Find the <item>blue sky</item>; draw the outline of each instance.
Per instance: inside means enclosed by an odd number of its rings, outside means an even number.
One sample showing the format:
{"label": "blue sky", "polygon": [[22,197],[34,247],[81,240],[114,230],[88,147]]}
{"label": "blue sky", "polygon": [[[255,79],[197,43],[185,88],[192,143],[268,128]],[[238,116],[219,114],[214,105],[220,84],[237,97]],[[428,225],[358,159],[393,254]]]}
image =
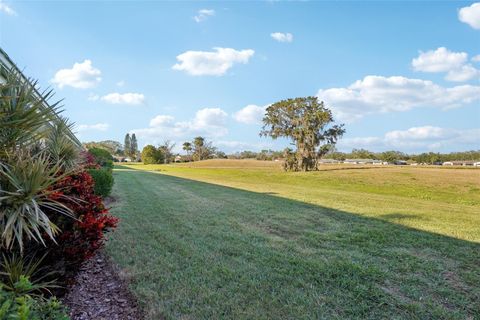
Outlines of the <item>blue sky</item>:
{"label": "blue sky", "polygon": [[339,150],[349,150],[354,147],[377,151],[394,149],[407,152],[468,150],[480,148],[480,3],[458,1],[428,2],[274,2],[269,1],[245,2],[75,1],[0,1],[0,45],[27,75],[38,79],[42,87],[53,86],[57,98],[65,98],[65,114],[76,123],[79,137],[83,141],[112,139],[122,141],[126,132],[136,132],[141,146],[148,143],[157,144],[168,139],[180,144],[198,135],[205,136],[226,152],[267,148],[281,149],[289,143],[259,137],[260,122],[265,106],[282,99],[316,94],[332,109],[338,122],[346,123],[347,133],[338,145]]}

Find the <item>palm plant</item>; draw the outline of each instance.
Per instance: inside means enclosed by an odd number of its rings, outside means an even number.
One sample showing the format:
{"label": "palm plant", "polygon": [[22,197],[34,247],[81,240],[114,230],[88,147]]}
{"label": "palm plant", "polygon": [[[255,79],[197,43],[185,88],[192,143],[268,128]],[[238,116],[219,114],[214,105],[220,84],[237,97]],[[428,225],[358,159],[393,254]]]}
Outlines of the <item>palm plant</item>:
{"label": "palm plant", "polygon": [[23,251],[23,243],[25,239],[43,243],[42,232],[52,239],[59,230],[56,225],[50,221],[46,211],[72,216],[70,209],[51,197],[51,196],[60,190],[54,190],[53,186],[65,176],[58,164],[52,164],[45,155],[33,156],[29,154],[16,154],[9,162],[14,162],[15,165],[0,163],[0,222],[1,238],[4,248],[11,249],[16,243]]}
{"label": "palm plant", "polygon": [[6,82],[0,85],[0,156],[10,153],[15,152],[18,148],[22,148],[42,139],[46,135],[47,124],[55,118],[59,110],[59,102],[49,105],[46,102],[50,99],[53,94],[52,90],[43,92],[38,99],[36,96],[37,92],[35,88],[36,82],[30,83],[22,78],[15,70],[4,75]]}
{"label": "palm plant", "polygon": [[[54,284],[56,280],[50,279],[54,276],[55,272],[46,270],[46,267],[41,265],[48,253],[37,259],[35,256],[24,257],[17,254],[13,253],[9,255],[3,255],[3,260],[0,264],[0,276],[2,288],[7,291],[11,291],[20,294],[41,295],[42,291],[49,291],[49,289],[58,288],[58,286]],[[23,278],[27,279],[30,284],[27,286],[20,286],[17,284],[22,283]]]}
{"label": "palm plant", "polygon": [[72,140],[69,135],[72,131],[74,124],[69,122],[67,118],[63,117],[59,117],[50,124],[45,140],[45,148],[44,152],[49,156],[51,162],[59,164],[63,171],[71,171],[78,167],[79,153],[79,147]]}
{"label": "palm plant", "polygon": [[47,211],[51,214],[71,215],[71,211],[59,202],[53,199],[52,195],[58,191],[54,187],[56,183],[75,169],[80,144],[71,131],[71,126],[66,119],[59,116],[60,110],[59,102],[49,104],[48,100],[54,95],[50,89],[40,94],[36,88],[36,83],[24,78],[17,72],[13,70],[6,73],[4,69],[1,74],[6,80],[5,84],[0,84],[0,247],[11,249],[17,245],[22,252],[25,240],[33,240],[43,243],[43,233],[53,239],[59,228],[49,218]]}

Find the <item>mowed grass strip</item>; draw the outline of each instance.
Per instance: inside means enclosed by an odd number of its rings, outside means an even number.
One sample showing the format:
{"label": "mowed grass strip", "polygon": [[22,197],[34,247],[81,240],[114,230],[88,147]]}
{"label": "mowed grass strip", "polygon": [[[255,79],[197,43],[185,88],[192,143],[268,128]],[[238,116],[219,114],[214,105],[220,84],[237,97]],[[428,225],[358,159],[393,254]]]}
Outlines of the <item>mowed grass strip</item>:
{"label": "mowed grass strip", "polygon": [[[480,312],[480,248],[478,243],[413,229],[391,222],[266,193],[243,190],[161,174],[132,169],[115,170],[115,193],[119,199],[112,211],[121,218],[120,226],[107,245],[107,251],[130,278],[132,290],[151,319],[343,319],[347,318],[392,319],[474,319]],[[258,179],[251,184],[266,183]],[[452,205],[448,201],[440,205]],[[248,176],[249,172],[237,173]]]}
{"label": "mowed grass strip", "polygon": [[250,160],[210,160],[198,162],[172,165],[153,165],[129,164],[130,168],[153,171],[169,175],[283,197],[308,203],[336,209],[364,216],[372,217],[415,228],[480,243],[480,169],[400,166],[324,165],[319,172],[308,172],[286,173],[282,171],[279,163],[274,162]]}

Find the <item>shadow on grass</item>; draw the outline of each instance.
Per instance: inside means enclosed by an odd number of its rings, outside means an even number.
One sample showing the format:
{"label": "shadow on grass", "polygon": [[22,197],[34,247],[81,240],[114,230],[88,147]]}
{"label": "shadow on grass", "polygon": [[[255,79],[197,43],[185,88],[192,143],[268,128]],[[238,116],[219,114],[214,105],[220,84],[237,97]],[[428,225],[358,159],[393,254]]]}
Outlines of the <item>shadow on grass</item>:
{"label": "shadow on grass", "polygon": [[395,220],[412,219],[426,221],[430,220],[425,218],[420,215],[407,214],[401,213],[391,213],[389,214],[385,214],[378,216],[380,217],[387,220]]}
{"label": "shadow on grass", "polygon": [[[153,319],[163,314],[168,318],[282,318],[437,318],[460,319],[473,318],[480,313],[480,247],[478,243],[458,239],[415,229],[381,219],[364,217],[351,213],[275,196],[140,170],[119,165],[116,188],[125,204],[114,211],[129,228],[120,228],[108,246],[108,251],[118,263],[135,274],[133,288]],[[387,219],[402,219],[418,217],[401,212],[382,216]]]}

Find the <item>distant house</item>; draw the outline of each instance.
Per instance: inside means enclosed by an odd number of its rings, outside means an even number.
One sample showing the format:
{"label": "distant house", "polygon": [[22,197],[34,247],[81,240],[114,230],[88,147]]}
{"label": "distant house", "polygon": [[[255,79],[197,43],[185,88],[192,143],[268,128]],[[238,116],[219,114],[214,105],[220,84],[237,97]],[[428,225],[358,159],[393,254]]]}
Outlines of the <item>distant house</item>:
{"label": "distant house", "polygon": [[473,166],[478,167],[480,167],[480,161],[476,162],[473,164]]}
{"label": "distant house", "polygon": [[184,160],[182,156],[178,155],[176,157],[175,155],[174,162],[183,162]]}
{"label": "distant house", "polygon": [[118,162],[125,162],[125,157],[121,156],[114,155],[113,158]]}
{"label": "distant house", "polygon": [[347,159],[342,163],[349,164],[367,164],[380,165],[384,164],[381,160],[367,159]]}
{"label": "distant house", "polygon": [[335,164],[342,163],[338,160],[332,159],[320,159],[318,162],[318,163],[323,164]]}
{"label": "distant house", "polygon": [[447,161],[442,163],[443,166],[478,166],[478,162],[479,164],[480,162],[472,161]]}

